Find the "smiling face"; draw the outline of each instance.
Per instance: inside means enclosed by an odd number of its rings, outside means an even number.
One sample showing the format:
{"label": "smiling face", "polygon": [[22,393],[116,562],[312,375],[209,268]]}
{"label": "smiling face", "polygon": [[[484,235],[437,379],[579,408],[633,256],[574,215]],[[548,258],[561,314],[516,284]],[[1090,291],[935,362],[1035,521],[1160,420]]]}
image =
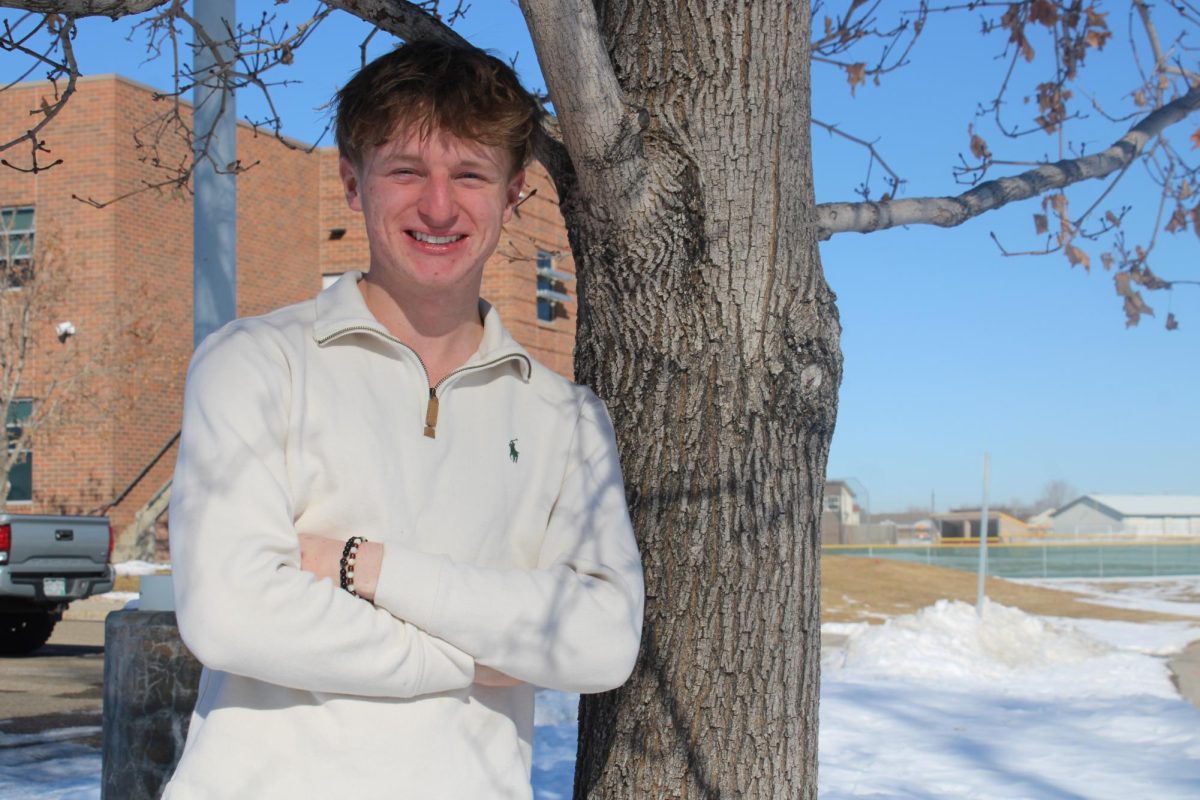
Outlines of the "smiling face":
{"label": "smiling face", "polygon": [[508,151],[437,131],[424,137],[416,130],[403,133],[380,146],[367,149],[359,166],[342,157],[339,170],[350,207],[364,214],[371,259],[371,277],[399,296],[416,298],[449,293],[474,302],[478,297],[484,264],[496,247],[503,225],[510,219],[524,181],[524,169],[514,169]]}

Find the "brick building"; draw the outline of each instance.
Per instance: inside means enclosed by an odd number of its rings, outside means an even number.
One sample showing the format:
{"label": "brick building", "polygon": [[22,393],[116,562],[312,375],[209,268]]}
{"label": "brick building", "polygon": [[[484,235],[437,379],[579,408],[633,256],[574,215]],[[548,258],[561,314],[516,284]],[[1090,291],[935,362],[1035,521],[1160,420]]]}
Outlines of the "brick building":
{"label": "brick building", "polygon": [[[151,163],[186,164],[189,147],[166,118],[172,101],[155,99],[153,90],[122,77],[100,76],[80,80],[77,92],[42,134],[50,151],[38,157],[41,164],[62,158],[62,163],[35,174],[0,167],[0,237],[32,240],[35,272],[43,252],[60,251],[61,297],[36,320],[37,348],[6,425],[17,427],[65,368],[84,375],[72,389],[62,420],[36,433],[27,461],[14,471],[8,509],[18,513],[91,511],[106,507],[117,531],[124,531],[168,482],[173,468],[184,378],[192,344],[192,211],[190,195],[175,188],[150,188],[168,177]],[[238,177],[238,315],[250,315],[309,298],[343,271],[368,267],[368,250],[359,215],[347,207],[338,177],[336,150],[292,147],[241,124],[238,131],[238,160],[253,167]],[[569,377],[575,335],[573,265],[553,184],[539,164],[528,170],[526,193],[485,272],[483,294],[499,311],[513,335],[541,362]],[[52,90],[48,83],[28,83],[0,92],[0,121],[24,120]],[[76,334],[60,344],[55,325],[69,321]],[[11,149],[3,155],[19,164],[23,154]],[[66,347],[79,352],[64,368]]]}

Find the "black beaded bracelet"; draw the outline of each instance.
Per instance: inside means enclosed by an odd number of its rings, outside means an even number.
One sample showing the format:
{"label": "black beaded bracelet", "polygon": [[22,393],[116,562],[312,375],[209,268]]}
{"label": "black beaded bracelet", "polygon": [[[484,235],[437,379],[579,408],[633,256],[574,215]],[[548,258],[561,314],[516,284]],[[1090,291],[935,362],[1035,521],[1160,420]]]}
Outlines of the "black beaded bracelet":
{"label": "black beaded bracelet", "polygon": [[353,536],[346,541],[340,561],[340,587],[354,596],[358,597],[355,585],[355,567],[359,546],[368,541],[365,537]]}

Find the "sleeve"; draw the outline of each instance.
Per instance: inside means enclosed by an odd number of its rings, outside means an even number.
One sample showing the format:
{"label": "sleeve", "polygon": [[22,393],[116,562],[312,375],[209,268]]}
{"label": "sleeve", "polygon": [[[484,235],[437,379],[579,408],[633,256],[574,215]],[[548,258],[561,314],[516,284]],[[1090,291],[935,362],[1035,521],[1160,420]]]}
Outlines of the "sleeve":
{"label": "sleeve", "polygon": [[474,680],[474,659],[456,648],[300,569],[300,556],[285,461],[291,387],[289,366],[271,332],[234,327],[210,336],[193,357],[185,389],[181,445],[172,487],[170,533],[178,622],[182,639],[207,667],[297,689],[385,697],[407,697],[465,688]]}
{"label": "sleeve", "polygon": [[546,688],[587,693],[609,690],[623,683],[632,671],[640,644],[644,599],[642,566],[630,522],[612,427],[603,404],[588,390],[572,442],[569,465],[545,533],[536,569],[496,569],[475,566],[387,543],[375,599],[377,605],[472,654],[480,662],[519,679]]}

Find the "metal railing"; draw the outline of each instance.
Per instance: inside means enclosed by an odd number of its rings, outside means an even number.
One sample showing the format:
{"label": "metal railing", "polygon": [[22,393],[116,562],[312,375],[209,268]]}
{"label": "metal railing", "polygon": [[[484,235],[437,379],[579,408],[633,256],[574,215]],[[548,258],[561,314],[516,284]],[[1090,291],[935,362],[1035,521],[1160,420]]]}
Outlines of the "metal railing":
{"label": "metal railing", "polygon": [[[988,541],[988,574],[1000,577],[1023,578],[1088,577],[1122,577],[1200,575],[1200,542],[1042,543],[1000,544]],[[873,557],[928,564],[975,572],[978,561],[978,547],[974,544],[878,545],[827,545],[822,547],[822,554]]]}

